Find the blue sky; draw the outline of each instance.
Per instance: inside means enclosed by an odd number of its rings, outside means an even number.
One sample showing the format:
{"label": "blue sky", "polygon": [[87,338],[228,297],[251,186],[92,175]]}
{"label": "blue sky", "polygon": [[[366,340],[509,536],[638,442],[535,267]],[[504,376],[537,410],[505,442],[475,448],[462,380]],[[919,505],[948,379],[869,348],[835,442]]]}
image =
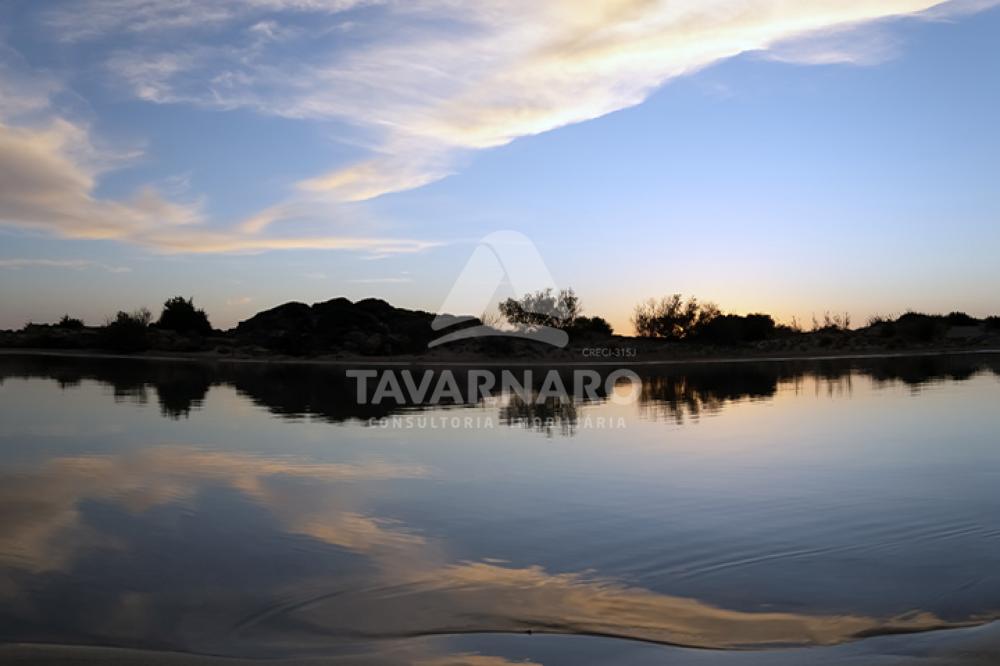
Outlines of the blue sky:
{"label": "blue sky", "polygon": [[589,314],[602,314],[624,331],[635,302],[679,291],[717,302],[727,312],[768,311],[784,319],[848,310],[856,322],[875,312],[965,310],[977,314],[1000,313],[1000,132],[1000,11],[995,2],[710,0],[659,3],[636,0],[460,3],[446,1],[268,0],[163,3],[146,0],[84,0],[40,3],[6,0],[0,14],[0,328],[54,319],[66,311],[96,324],[116,309],[157,305],[173,294],[192,295],[221,327],[283,301],[378,296],[400,305],[435,310],[481,236],[501,229],[521,230],[536,243],[558,284],[576,288]]}

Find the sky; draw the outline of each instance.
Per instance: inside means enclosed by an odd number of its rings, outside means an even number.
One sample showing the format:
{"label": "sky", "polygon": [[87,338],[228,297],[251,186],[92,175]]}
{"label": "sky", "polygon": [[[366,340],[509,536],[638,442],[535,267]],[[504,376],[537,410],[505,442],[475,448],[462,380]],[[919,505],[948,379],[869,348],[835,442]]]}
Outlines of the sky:
{"label": "sky", "polygon": [[222,329],[282,302],[378,297],[400,306],[437,311],[481,238],[499,230],[522,232],[535,244],[558,286],[575,288],[587,314],[605,316],[620,332],[630,332],[629,316],[638,301],[678,292],[715,302],[726,312],[766,311],[785,321],[848,311],[856,324],[876,313],[963,310],[975,315],[1000,314],[1000,0],[475,0],[49,0],[0,0],[0,329],[55,320],[65,312],[96,325],[119,309],[157,308],[170,295],[191,296]]}

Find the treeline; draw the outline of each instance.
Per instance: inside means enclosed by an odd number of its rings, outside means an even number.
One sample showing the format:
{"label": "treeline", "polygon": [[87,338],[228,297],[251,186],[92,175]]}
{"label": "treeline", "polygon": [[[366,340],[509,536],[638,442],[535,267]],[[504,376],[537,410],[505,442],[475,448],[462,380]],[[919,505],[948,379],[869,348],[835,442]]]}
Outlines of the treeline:
{"label": "treeline", "polygon": [[[205,311],[195,306],[192,298],[176,297],[166,300],[156,320],[148,309],[118,312],[99,327],[87,327],[81,320],[65,314],[56,324],[28,324],[19,332],[0,332],[0,347],[97,348],[131,353],[151,349],[170,351],[204,351],[214,349],[222,353],[279,354],[302,356],[337,353],[383,356],[424,353],[441,331],[433,329],[434,313],[398,308],[378,299],[349,300],[341,297],[310,305],[293,301],[258,313],[228,332],[214,330]],[[910,311],[898,316],[872,316],[863,327],[852,328],[849,313],[815,316],[808,331],[796,321],[782,325],[767,313],[726,314],[715,304],[675,295],[643,302],[635,307],[631,322],[639,339],[647,339],[649,351],[661,348],[657,341],[719,347],[753,347],[773,351],[806,351],[811,348],[892,349],[957,340],[995,343],[1000,331],[1000,316],[978,319],[960,311],[941,316]],[[456,316],[457,326],[487,325],[499,332],[547,326],[567,331],[576,346],[613,337],[613,327],[601,316],[586,316],[580,299],[572,289],[556,291],[548,289],[501,301],[493,313],[484,313],[478,318]],[[537,349],[529,344],[488,336],[462,343],[458,348],[490,354],[509,355]]]}
{"label": "treeline", "polygon": [[953,312],[947,315],[935,315],[909,311],[897,317],[877,315],[870,318],[863,329],[851,329],[851,315],[824,313],[821,319],[813,316],[811,330],[807,331],[794,319],[790,324],[779,324],[769,314],[753,313],[745,315],[725,314],[713,303],[702,303],[693,297],[686,300],[678,293],[658,300],[651,299],[636,306],[631,320],[638,336],[717,345],[736,345],[815,334],[819,341],[831,341],[830,336],[862,332],[885,339],[893,339],[905,342],[931,342],[945,337],[954,329],[970,329],[973,338],[977,328],[984,332],[1000,331],[1000,317],[995,316],[979,319],[962,312]]}
{"label": "treeline", "polygon": [[638,336],[661,338],[668,340],[730,345],[758,342],[783,335],[791,335],[797,332],[795,328],[777,324],[771,315],[759,313],[745,315],[723,314],[715,303],[701,303],[693,297],[685,301],[679,293],[658,300],[651,299],[636,306],[631,320]]}
{"label": "treeline", "polygon": [[942,338],[955,329],[974,329],[981,328],[991,332],[1000,331],[1000,316],[991,316],[981,319],[973,317],[963,312],[952,312],[946,315],[936,315],[910,311],[896,317],[876,315],[868,319],[868,328],[884,338],[902,338],[908,340],[927,342]]}
{"label": "treeline", "polygon": [[194,307],[193,298],[186,299],[179,296],[165,301],[159,318],[154,324],[151,312],[145,308],[129,312],[119,311],[114,318],[109,318],[102,330],[102,345],[108,348],[125,351],[143,351],[151,346],[150,336],[151,330],[168,331],[185,336],[198,337],[208,336],[213,333],[213,329],[204,310]]}
{"label": "treeline", "polygon": [[22,330],[38,347],[79,347],[94,346],[110,350],[130,352],[147,350],[154,346],[155,337],[172,336],[184,346],[195,348],[200,347],[200,339],[219,332],[214,330],[204,310],[195,307],[192,299],[178,296],[169,299],[164,303],[158,319],[154,321],[151,312],[146,308],[129,311],[119,311],[112,317],[108,317],[102,326],[89,330],[81,319],[65,315],[54,325],[28,323]]}
{"label": "treeline", "polygon": [[[850,313],[825,313],[820,317],[812,316],[812,329],[806,330],[795,318],[788,324],[779,323],[767,313],[725,314],[713,303],[674,294],[658,299],[650,299],[635,306],[631,320],[637,337],[718,346],[742,346],[773,340],[794,340],[809,336],[819,346],[833,345],[845,336],[860,333],[901,344],[932,342],[946,337],[953,328],[980,329],[986,333],[1000,330],[1000,317],[976,318],[962,312],[953,312],[947,315],[933,315],[910,311],[898,317],[875,316],[861,329],[852,329]],[[518,299],[511,298],[501,302],[496,316],[483,315],[483,322],[496,327],[550,326],[578,334],[609,336],[614,334],[610,325],[604,318],[584,316],[581,301],[572,289],[555,292],[550,289],[527,294]]]}

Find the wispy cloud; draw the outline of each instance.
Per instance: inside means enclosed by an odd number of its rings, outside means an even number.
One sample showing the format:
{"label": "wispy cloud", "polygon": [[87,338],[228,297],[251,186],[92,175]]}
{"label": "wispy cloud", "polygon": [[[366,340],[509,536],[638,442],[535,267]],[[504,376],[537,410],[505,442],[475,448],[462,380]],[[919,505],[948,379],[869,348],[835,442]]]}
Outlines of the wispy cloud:
{"label": "wispy cloud", "polygon": [[[249,108],[263,114],[314,122],[339,121],[357,129],[350,138],[368,153],[356,162],[302,179],[282,202],[224,226],[208,218],[204,202],[149,185],[127,199],[100,197],[100,178],[129,158],[95,146],[89,126],[45,107],[54,82],[5,70],[0,56],[0,94],[12,88],[25,93],[12,102],[0,97],[0,223],[42,230],[68,238],[113,239],[165,252],[256,252],[285,249],[344,249],[375,257],[422,251],[437,244],[425,239],[384,237],[353,224],[348,204],[427,185],[457,171],[466,155],[637,105],[666,82],[742,53],[755,52],[775,59],[805,63],[873,63],[891,56],[895,46],[878,22],[907,15],[939,19],[996,5],[998,0],[696,0],[482,0],[471,4],[445,0],[238,0],[159,2],[155,0],[83,0],[48,5],[39,12],[53,42],[97,54],[116,83],[146,102],[191,104],[210,109]],[[281,227],[301,229],[305,220],[316,233],[287,234]]]}
{"label": "wispy cloud", "polygon": [[19,54],[0,43],[0,119],[15,119],[35,113],[48,107],[52,96],[60,89],[60,83],[50,74],[35,72],[29,72]]}
{"label": "wispy cloud", "polygon": [[[128,162],[137,155],[95,146],[88,126],[56,116],[49,116],[24,126],[5,125],[0,115],[0,224],[38,230],[66,238],[122,241],[166,253],[249,253],[273,250],[302,249],[342,250],[368,253],[378,256],[422,251],[437,244],[431,241],[360,235],[331,235],[322,231],[311,235],[265,234],[267,224],[250,220],[225,228],[212,225],[203,213],[201,200],[178,201],[167,198],[153,186],[141,187],[131,198],[124,200],[103,198],[95,194],[101,175]],[[322,204],[304,199],[293,208],[281,209],[281,215],[302,214],[311,204],[315,216]],[[44,104],[39,102],[32,113],[44,111]]]}
{"label": "wispy cloud", "polygon": [[93,146],[86,128],[58,118],[39,128],[22,128],[0,125],[0,171],[4,176],[0,181],[0,221],[38,228],[78,238],[129,238],[161,226],[186,226],[201,221],[196,205],[180,205],[163,200],[153,189],[143,189],[129,202],[103,200],[92,195],[106,155]]}
{"label": "wispy cloud", "polygon": [[408,283],[412,282],[412,278],[406,277],[379,277],[377,278],[361,278],[348,280],[348,282],[358,284],[381,284],[404,283]]}
{"label": "wispy cloud", "polygon": [[776,45],[763,54],[769,60],[794,64],[809,65],[849,64],[863,66],[872,66],[894,59],[902,51],[902,46],[893,33],[877,24],[868,26],[817,32],[804,37],[791,39]]}
{"label": "wispy cloud", "polygon": [[[182,49],[138,48],[116,52],[108,66],[139,98],[160,102],[185,102],[220,108],[250,107],[264,113],[300,119],[343,120],[364,128],[372,138],[370,158],[302,181],[303,192],[322,192],[339,201],[359,201],[424,185],[452,174],[460,155],[594,118],[641,103],[663,83],[742,53],[773,51],[773,58],[806,63],[874,63],[891,55],[892,41],[869,32],[863,40],[850,39],[853,30],[881,19],[916,15],[933,9],[935,18],[996,4],[984,0],[947,3],[936,0],[621,0],[587,1],[485,0],[476,3],[420,0],[410,3],[390,3],[376,14],[380,30],[368,32],[368,39],[350,47],[331,39],[291,58],[285,50],[269,50],[242,31],[223,46],[200,39]],[[330,12],[330,3],[294,3],[295,11]],[[272,15],[267,23],[269,33],[282,25],[282,15]],[[336,11],[351,9],[351,3],[333,3]],[[325,31],[329,25],[317,19],[315,31]]]}
{"label": "wispy cloud", "polygon": [[[63,41],[84,41],[98,38],[111,32],[141,34],[201,30],[274,12],[319,12],[334,15],[365,4],[378,4],[379,0],[177,0],[168,3],[157,0],[77,0],[74,7],[57,7],[46,12],[45,21]],[[80,20],[80,15],[85,15],[87,20]]]}
{"label": "wispy cloud", "polygon": [[131,271],[130,267],[116,266],[94,261],[81,259],[54,259],[32,258],[8,258],[0,260],[0,268],[14,270],[25,268],[39,267],[77,270],[96,269],[114,273],[126,273]]}
{"label": "wispy cloud", "polygon": [[[111,171],[131,166],[145,157],[141,149],[108,145],[96,136],[89,123],[69,116],[65,105],[54,101],[60,96],[73,96],[63,83],[46,72],[33,70],[19,54],[0,43],[0,225],[36,230],[64,238],[121,241],[165,253],[251,253],[288,249],[343,250],[379,256],[422,251],[438,244],[428,240],[388,237],[372,233],[369,225],[324,193],[298,195],[248,218],[223,225],[205,215],[203,197],[190,196],[189,174],[176,174],[138,188],[127,198],[99,195],[101,180]],[[254,0],[251,4],[257,13],[271,9],[320,7],[329,12],[355,3],[300,0]],[[95,11],[124,16],[132,6],[139,14],[165,11],[162,3],[115,0],[93,4]],[[270,233],[269,227],[273,220],[311,222],[309,233]],[[86,24],[99,34],[100,20]],[[191,2],[190,11],[196,15],[202,6]],[[169,64],[159,64],[162,71],[170,71]],[[222,3],[242,8],[244,3]],[[181,2],[168,13],[180,10]]]}

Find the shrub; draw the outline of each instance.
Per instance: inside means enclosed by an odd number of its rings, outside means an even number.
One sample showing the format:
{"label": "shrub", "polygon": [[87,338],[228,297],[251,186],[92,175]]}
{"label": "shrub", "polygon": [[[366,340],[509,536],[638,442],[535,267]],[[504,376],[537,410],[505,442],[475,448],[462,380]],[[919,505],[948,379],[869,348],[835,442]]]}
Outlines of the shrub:
{"label": "shrub", "polygon": [[964,312],[952,312],[944,318],[946,323],[950,326],[976,326],[980,324],[980,320],[973,317]]}
{"label": "shrub", "polygon": [[916,341],[927,342],[943,335],[945,326],[943,317],[909,311],[898,318],[895,324],[897,334],[903,338]]}
{"label": "shrub", "polygon": [[151,319],[151,314],[148,309],[142,308],[132,312],[119,311],[114,319],[109,319],[103,329],[101,340],[104,347],[117,351],[141,351],[149,348],[149,326]]}
{"label": "shrub", "polygon": [[713,344],[741,344],[761,341],[774,337],[777,328],[773,318],[769,315],[756,313],[744,316],[734,315],[721,315],[714,318],[697,326],[694,335],[698,341]]}
{"label": "shrub", "polygon": [[613,330],[611,325],[604,319],[598,316],[592,317],[580,316],[575,319],[571,328],[571,332],[586,334],[605,336],[609,336],[613,335]]}
{"label": "shrub", "polygon": [[84,328],[84,324],[82,320],[70,317],[68,314],[64,314],[56,325],[59,328],[70,330],[79,330]]}
{"label": "shrub", "polygon": [[211,334],[212,327],[204,310],[195,308],[192,297],[187,299],[178,296],[168,299],[164,304],[162,312],[156,326],[164,330],[170,330],[180,333],[207,335]]}
{"label": "shrub", "polygon": [[814,315],[812,319],[813,328],[813,332],[824,332],[828,333],[845,332],[850,330],[851,318],[849,313],[831,315],[829,311],[824,313],[822,324]]}
{"label": "shrub", "polygon": [[803,332],[800,326],[798,326],[797,322],[793,321],[792,323],[786,324],[776,324],[773,337],[789,338],[801,335]]}

